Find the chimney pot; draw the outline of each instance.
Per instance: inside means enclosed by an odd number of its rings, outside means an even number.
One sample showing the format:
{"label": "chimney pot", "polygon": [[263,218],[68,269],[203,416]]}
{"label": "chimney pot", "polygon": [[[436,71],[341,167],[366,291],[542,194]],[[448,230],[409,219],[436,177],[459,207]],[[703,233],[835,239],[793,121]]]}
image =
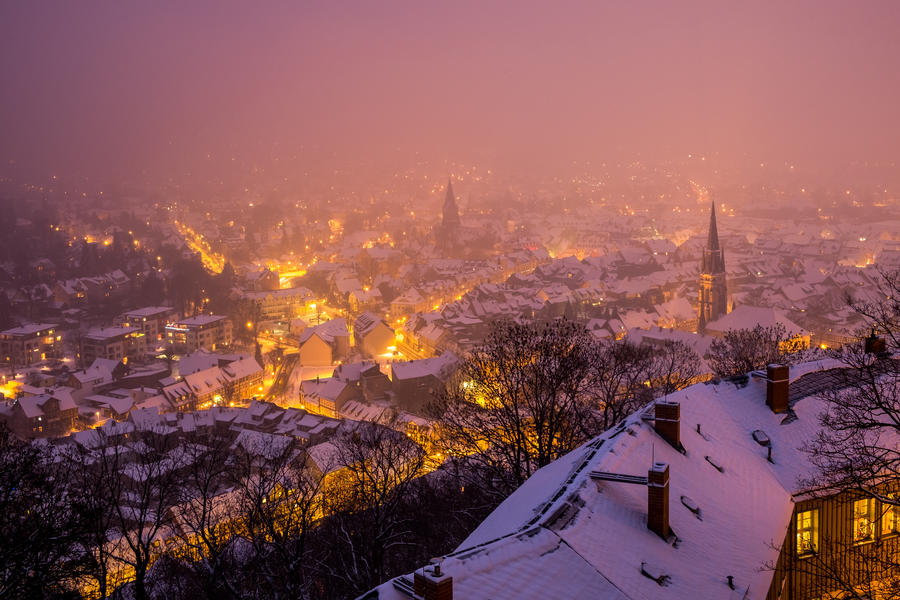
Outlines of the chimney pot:
{"label": "chimney pot", "polygon": [[654,427],[658,434],[666,440],[671,445],[676,448],[680,448],[680,404],[677,402],[663,401],[658,401],[655,405]]}
{"label": "chimney pot", "polygon": [[785,365],[771,364],[767,366],[766,391],[766,403],[774,413],[779,413],[787,412],[789,405],[789,367]]}
{"label": "chimney pot", "polygon": [[669,524],[669,468],[666,463],[655,462],[648,473],[648,528],[664,539],[668,538],[670,529]]}
{"label": "chimney pot", "polygon": [[431,572],[423,568],[414,573],[414,594],[424,600],[453,600],[453,589],[452,578],[443,573],[439,565],[435,564]]}

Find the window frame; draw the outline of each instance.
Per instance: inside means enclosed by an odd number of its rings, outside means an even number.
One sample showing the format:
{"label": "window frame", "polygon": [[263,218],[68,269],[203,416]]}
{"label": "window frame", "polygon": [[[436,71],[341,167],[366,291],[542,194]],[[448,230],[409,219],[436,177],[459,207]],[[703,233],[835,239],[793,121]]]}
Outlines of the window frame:
{"label": "window frame", "polygon": [[[874,542],[877,534],[876,528],[877,524],[874,513],[875,507],[875,499],[870,497],[866,497],[853,500],[852,507],[851,534],[854,546]],[[861,503],[866,503],[870,531],[868,536],[864,537],[858,537],[858,529],[857,531],[858,522],[865,518],[860,515],[857,511],[857,506]]]}
{"label": "window frame", "polygon": [[[800,558],[806,558],[814,555],[818,553],[819,533],[819,508],[811,508],[803,511],[797,511],[795,518],[795,529],[796,533],[795,546],[796,555]],[[801,549],[801,539],[804,533],[809,533],[811,543],[809,543],[810,549],[804,550]],[[809,525],[805,527],[801,527],[802,517],[809,514]]]}

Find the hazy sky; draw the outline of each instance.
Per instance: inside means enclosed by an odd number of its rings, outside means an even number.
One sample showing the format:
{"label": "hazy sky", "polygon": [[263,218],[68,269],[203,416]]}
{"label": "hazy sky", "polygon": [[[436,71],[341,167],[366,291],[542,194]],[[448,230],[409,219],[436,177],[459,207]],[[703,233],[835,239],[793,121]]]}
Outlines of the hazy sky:
{"label": "hazy sky", "polygon": [[300,146],[328,148],[347,155],[370,155],[394,148],[462,159],[475,150],[533,158],[613,159],[637,154],[650,158],[667,158],[691,152],[816,162],[900,158],[900,1],[731,2],[641,1],[530,2],[452,1],[281,2],[173,1],[6,0],[0,4],[0,158],[30,169],[114,176],[144,168],[174,169],[235,153],[262,161]]}

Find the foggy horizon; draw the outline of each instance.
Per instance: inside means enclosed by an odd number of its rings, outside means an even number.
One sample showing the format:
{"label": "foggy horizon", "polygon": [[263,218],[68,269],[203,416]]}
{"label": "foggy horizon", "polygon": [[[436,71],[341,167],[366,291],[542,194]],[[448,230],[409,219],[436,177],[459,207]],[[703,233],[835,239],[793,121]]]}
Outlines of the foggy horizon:
{"label": "foggy horizon", "polygon": [[726,4],[707,2],[665,5],[571,2],[564,5],[455,3],[443,6],[415,3],[270,3],[261,8],[237,2],[158,3],[135,6],[101,2],[6,3],[0,10],[0,75],[4,81],[0,125],[0,175],[126,181],[147,176],[182,178],[191,173],[224,178],[256,168],[287,176],[304,165],[323,169],[360,164],[402,169],[418,160],[467,162],[481,158],[544,175],[578,164],[639,160],[689,162],[698,157],[751,178],[759,162],[795,166],[807,173],[830,173],[852,165],[875,163],[891,166],[898,158],[900,72],[893,66],[900,49],[895,32],[900,21],[900,7],[890,1],[855,4],[829,2]]}

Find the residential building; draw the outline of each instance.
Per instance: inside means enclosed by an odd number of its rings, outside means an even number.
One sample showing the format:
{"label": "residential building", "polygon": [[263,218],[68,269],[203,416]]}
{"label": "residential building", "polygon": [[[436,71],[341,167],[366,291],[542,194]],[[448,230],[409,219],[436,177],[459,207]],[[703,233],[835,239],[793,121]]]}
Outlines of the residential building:
{"label": "residential building", "polygon": [[358,316],[353,325],[353,332],[355,345],[365,357],[373,357],[388,353],[396,349],[395,332],[385,321],[373,313],[365,312]]}
{"label": "residential building", "polygon": [[299,337],[299,364],[303,366],[321,366],[330,365],[345,358],[349,353],[349,332],[344,318],[337,318],[304,330]]}
{"label": "residential building", "polygon": [[78,416],[78,409],[75,401],[68,392],[67,388],[61,388],[45,393],[21,397],[16,400],[9,409],[7,416],[7,422],[11,431],[18,436],[27,439],[46,437],[53,437],[65,435],[73,430]]}
{"label": "residential building", "polygon": [[452,352],[445,352],[439,356],[431,358],[401,362],[390,363],[392,385],[397,406],[404,410],[417,414],[421,414],[428,403],[434,399],[439,392],[443,390],[449,377],[455,372],[459,364],[459,360]]}
{"label": "residential building", "polygon": [[62,335],[57,325],[44,323],[39,324],[33,323],[0,332],[0,356],[4,361],[19,366],[27,366],[45,359],[59,357],[62,349]]}
{"label": "residential building", "polygon": [[213,351],[232,345],[232,322],[228,317],[217,315],[198,315],[167,325],[165,329],[167,342],[173,346],[178,352],[194,352],[201,348],[209,351]]}
{"label": "residential building", "polygon": [[90,365],[98,358],[120,361],[127,363],[132,360],[141,361],[146,357],[147,339],[143,331],[130,327],[110,327],[91,330],[81,338],[80,349],[82,364]]}
{"label": "residential building", "polygon": [[144,333],[148,344],[154,344],[165,339],[165,327],[174,310],[170,307],[158,306],[152,306],[129,311],[124,314],[124,326],[140,329]]}

